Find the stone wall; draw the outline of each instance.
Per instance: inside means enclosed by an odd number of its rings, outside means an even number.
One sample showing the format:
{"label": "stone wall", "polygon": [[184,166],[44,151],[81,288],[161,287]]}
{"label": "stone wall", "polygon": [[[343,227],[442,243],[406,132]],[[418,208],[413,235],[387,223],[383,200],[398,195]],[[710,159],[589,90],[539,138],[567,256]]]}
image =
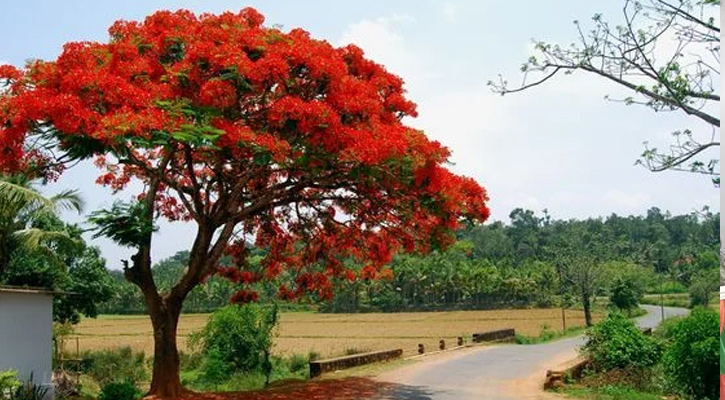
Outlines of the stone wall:
{"label": "stone wall", "polygon": [[392,350],[378,351],[358,354],[325,360],[310,361],[310,377],[315,377],[324,373],[353,367],[377,362],[386,361],[401,357],[403,353],[403,349],[396,349]]}

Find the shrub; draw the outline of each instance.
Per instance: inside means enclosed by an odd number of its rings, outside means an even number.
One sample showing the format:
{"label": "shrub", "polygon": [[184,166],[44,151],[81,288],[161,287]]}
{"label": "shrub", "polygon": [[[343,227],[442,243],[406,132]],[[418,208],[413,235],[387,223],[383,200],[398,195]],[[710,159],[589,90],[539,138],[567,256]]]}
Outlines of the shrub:
{"label": "shrub", "polygon": [[218,348],[212,346],[205,354],[201,363],[200,370],[202,380],[208,382],[221,382],[230,378],[230,377],[234,372],[234,365],[225,362]]}
{"label": "shrub", "polygon": [[256,304],[248,304],[243,306],[235,305],[228,306],[212,314],[204,328],[199,332],[192,335],[191,344],[202,354],[204,359],[201,367],[205,376],[229,376],[234,373],[239,372],[265,371],[269,366],[269,355],[273,342],[274,330],[278,322],[278,315],[276,307],[264,308]]}
{"label": "shrub", "polygon": [[610,298],[611,303],[619,309],[627,311],[631,310],[637,307],[642,295],[638,288],[637,282],[621,278],[617,278],[614,282],[612,286]]}
{"label": "shrub", "polygon": [[595,369],[602,371],[607,371],[615,369],[645,369],[653,366],[660,361],[662,353],[662,346],[659,341],[654,338],[645,335],[635,326],[633,322],[620,313],[612,312],[604,321],[588,330],[587,335],[587,341],[583,348],[584,353],[590,356]]}
{"label": "shrub", "polygon": [[311,349],[308,353],[308,359],[309,361],[313,361],[321,359],[321,355],[319,352],[312,350]]}
{"label": "shrub", "polygon": [[135,385],[135,384],[129,381],[125,381],[121,382],[115,382],[107,384],[102,388],[97,400],[135,400],[141,397],[142,393]]}
{"label": "shrub", "polygon": [[699,271],[692,279],[689,290],[690,296],[690,307],[702,306],[707,307],[709,303],[711,295],[718,290],[718,285],[716,284],[715,271],[714,269],[710,271]]}
{"label": "shrub", "polygon": [[297,354],[293,354],[289,359],[289,366],[290,372],[295,373],[302,371],[308,368],[309,363],[309,359],[303,355]]}
{"label": "shrub", "polygon": [[666,348],[673,336],[673,333],[677,326],[686,316],[677,316],[668,318],[662,321],[657,328],[653,332],[653,334],[664,341],[665,341],[665,346]]}
{"label": "shrub", "polygon": [[13,370],[7,370],[5,371],[0,371],[0,398],[10,398],[16,391],[16,390],[22,386],[22,384],[17,378],[17,372]]}
{"label": "shrub", "polygon": [[84,353],[83,357],[84,361],[84,372],[92,377],[102,386],[114,382],[121,380],[128,381],[134,383],[148,379],[148,374],[144,352],[134,353],[129,346],[120,348],[104,350]]}
{"label": "shrub", "polygon": [[353,347],[349,347],[344,350],[344,355],[348,356],[353,355],[355,355],[365,353],[370,351],[371,350],[361,348]]}
{"label": "shrub", "polygon": [[25,382],[21,384],[10,397],[13,400],[43,400],[48,392],[49,388],[36,384],[33,377],[33,373],[31,372],[29,379]]}
{"label": "shrub", "polygon": [[663,357],[663,364],[665,373],[671,386],[681,394],[698,399],[716,399],[718,395],[719,379],[718,373],[719,367],[719,349],[718,338],[713,334],[719,330],[718,314],[714,311],[700,308],[696,308],[691,315],[683,319],[676,325],[670,329],[669,336],[670,344]]}

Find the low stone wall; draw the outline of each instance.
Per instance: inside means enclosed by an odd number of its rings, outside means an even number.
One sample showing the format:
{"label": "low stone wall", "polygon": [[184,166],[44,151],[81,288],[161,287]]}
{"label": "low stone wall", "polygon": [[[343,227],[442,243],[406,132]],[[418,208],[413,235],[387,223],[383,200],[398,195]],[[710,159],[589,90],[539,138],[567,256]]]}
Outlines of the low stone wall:
{"label": "low stone wall", "polygon": [[499,330],[473,334],[472,340],[476,343],[492,341],[501,341],[510,340],[514,339],[515,335],[515,329],[502,329],[504,330]]}
{"label": "low stone wall", "polygon": [[309,364],[310,370],[310,377],[316,377],[324,373],[377,362],[386,361],[401,357],[403,353],[402,349],[389,350],[370,352],[335,358],[331,359],[311,361]]}
{"label": "low stone wall", "polygon": [[583,356],[577,358],[558,367],[554,370],[547,370],[544,385],[544,389],[547,390],[553,388],[563,386],[565,377],[568,377],[572,379],[580,379],[584,370],[590,363],[590,358]]}

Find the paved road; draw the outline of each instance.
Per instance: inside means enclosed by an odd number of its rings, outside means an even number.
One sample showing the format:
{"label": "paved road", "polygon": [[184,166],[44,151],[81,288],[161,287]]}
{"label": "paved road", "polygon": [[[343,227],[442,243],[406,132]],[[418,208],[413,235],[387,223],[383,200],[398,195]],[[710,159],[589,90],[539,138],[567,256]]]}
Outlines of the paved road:
{"label": "paved road", "polygon": [[[583,336],[576,337],[538,345],[504,345],[463,350],[457,355],[450,354],[440,359],[405,367],[379,377],[380,381],[390,382],[394,384],[383,400],[464,400],[468,399],[485,400],[547,399],[550,395],[539,391],[545,370],[576,356],[576,351],[584,342]],[[661,319],[661,309],[657,306],[642,305],[649,313],[638,319],[637,324],[641,327],[656,327]],[[686,314],[687,309],[664,307],[665,318]]]}

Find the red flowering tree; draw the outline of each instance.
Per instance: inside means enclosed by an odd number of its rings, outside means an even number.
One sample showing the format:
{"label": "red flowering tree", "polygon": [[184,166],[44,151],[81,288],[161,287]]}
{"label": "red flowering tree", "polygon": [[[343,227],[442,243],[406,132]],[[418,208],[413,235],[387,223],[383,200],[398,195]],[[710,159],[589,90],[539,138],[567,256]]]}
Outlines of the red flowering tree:
{"label": "red flowering tree", "polygon": [[[3,173],[30,172],[54,179],[69,162],[93,157],[101,172],[97,182],[121,191],[132,179],[144,183],[137,202],[117,205],[93,216],[102,233],[137,250],[125,267],[125,276],[142,290],[154,329],[155,350],[151,394],[171,399],[181,392],[175,330],[185,296],[211,274],[220,273],[241,285],[232,302],[256,300],[248,285],[261,280],[272,280],[284,273],[294,276],[293,283],[279,286],[279,297],[289,300],[307,293],[330,298],[332,277],[355,278],[341,260],[353,258],[367,265],[360,274],[370,278],[399,251],[414,252],[449,245],[461,220],[483,221],[488,215],[486,191],[471,179],[454,175],[445,168],[449,150],[400,122],[404,116],[416,116],[415,105],[404,97],[403,81],[365,57],[357,46],[336,48],[298,28],[287,32],[263,26],[263,16],[251,8],[235,13],[196,15],[187,11],[157,12],[142,22],[117,21],[111,28],[109,43],[82,42],[68,43],[56,61],[32,61],[23,69],[0,66],[0,80],[5,88],[0,97],[0,169]],[[150,252],[155,218],[191,221],[198,227],[186,273],[169,292],[159,293],[152,277]],[[246,241],[253,238],[256,245],[267,250],[262,272],[248,269]],[[225,253],[234,259],[235,267],[220,267],[219,260]]]}

